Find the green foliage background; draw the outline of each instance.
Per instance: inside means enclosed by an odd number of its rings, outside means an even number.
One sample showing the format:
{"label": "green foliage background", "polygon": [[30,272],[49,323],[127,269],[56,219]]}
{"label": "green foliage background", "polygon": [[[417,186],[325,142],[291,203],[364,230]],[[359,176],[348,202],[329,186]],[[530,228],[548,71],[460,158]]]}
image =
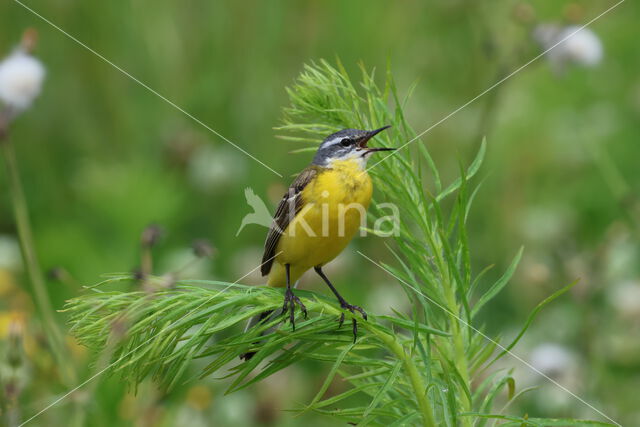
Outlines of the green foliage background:
{"label": "green foliage background", "polygon": [[[105,272],[129,271],[139,264],[138,234],[150,222],[160,223],[168,232],[154,254],[156,273],[178,270],[193,238],[209,237],[218,249],[215,260],[190,273],[194,277],[234,281],[258,265],[265,229],[251,225],[235,236],[242,217],[250,211],[242,191],[248,186],[275,203],[290,178],[308,162],[309,153],[290,155],[300,144],[277,139],[282,107],[288,105],[286,91],[307,61],[338,56],[349,71],[356,73],[358,61],[382,71],[390,61],[401,95],[418,83],[406,109],[409,122],[420,132],[491,85],[507,67],[518,66],[539,53],[529,40],[529,30],[513,18],[514,2],[433,1],[419,2],[182,2],[161,0],[154,2],[28,2],[30,7],[286,176],[276,176],[12,1],[0,5],[0,50],[8,53],[25,27],[36,27],[41,35],[37,53],[49,69],[45,89],[35,106],[15,123],[13,135],[30,206],[39,255],[45,268],[64,267],[75,279],[48,282],[52,303],[58,308]],[[470,162],[484,133],[489,143],[481,176],[485,179],[470,216],[469,238],[474,269],[496,264],[486,275],[488,284],[498,279],[522,244],[526,248],[514,282],[486,308],[482,320],[493,334],[514,335],[536,303],[568,282],[581,279],[570,295],[549,308],[532,327],[531,334],[515,350],[524,357],[539,343],[559,342],[577,355],[577,373],[570,380],[575,392],[623,424],[637,418],[634,393],[640,382],[637,314],[630,319],[616,308],[612,292],[622,283],[639,280],[638,222],[640,81],[634,25],[639,6],[628,1],[592,26],[605,45],[605,60],[595,69],[571,69],[559,77],[542,60],[522,71],[492,95],[481,99],[428,133],[424,139],[446,180],[459,174],[458,161]],[[159,394],[152,383],[145,383],[134,397],[117,378],[100,378],[84,401],[96,425],[191,422],[206,425],[252,424],[325,425],[331,421],[310,413],[296,419],[282,410],[310,400],[323,382],[328,366],[311,363],[292,366],[271,381],[223,398],[224,386],[212,379],[183,384],[167,397]],[[45,350],[40,347],[38,318],[22,289],[29,289],[21,270],[0,279],[2,319],[19,312],[27,318],[25,389],[21,397],[23,415],[30,415],[64,392]],[[384,310],[394,295],[401,295],[399,286],[354,253],[355,249],[392,261],[380,238],[359,239],[337,262],[332,277],[348,299],[372,310]],[[521,400],[521,411],[532,415],[594,417],[577,400],[555,398],[553,386],[536,379],[542,390]],[[536,1],[534,9],[540,20],[584,22],[614,4],[606,1],[560,2]],[[0,178],[0,235],[15,235],[4,174]],[[54,424],[66,418],[69,405],[59,405],[33,424]],[[90,372],[91,355],[73,346],[82,378]],[[305,289],[326,291],[313,277],[304,282]],[[244,282],[261,283],[253,275]]]}

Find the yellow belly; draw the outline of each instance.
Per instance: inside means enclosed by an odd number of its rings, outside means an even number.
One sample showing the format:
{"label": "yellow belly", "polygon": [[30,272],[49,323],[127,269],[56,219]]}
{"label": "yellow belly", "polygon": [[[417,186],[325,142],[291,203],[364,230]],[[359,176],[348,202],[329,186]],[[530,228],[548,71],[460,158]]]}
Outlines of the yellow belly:
{"label": "yellow belly", "polygon": [[302,192],[303,207],[281,236],[276,251],[277,255],[268,278],[268,286],[286,286],[286,279],[284,265],[288,263],[291,267],[291,282],[293,283],[306,271],[316,266],[322,266],[336,257],[348,244],[365,220],[367,209],[371,199],[372,187],[370,178],[366,172],[362,171],[355,161],[333,162],[332,168],[319,174]]}

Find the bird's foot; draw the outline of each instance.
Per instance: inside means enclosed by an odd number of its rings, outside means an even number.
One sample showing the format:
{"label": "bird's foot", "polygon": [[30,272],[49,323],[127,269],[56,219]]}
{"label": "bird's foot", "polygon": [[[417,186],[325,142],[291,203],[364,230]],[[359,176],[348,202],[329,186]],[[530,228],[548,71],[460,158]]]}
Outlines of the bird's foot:
{"label": "bird's foot", "polygon": [[307,318],[307,310],[305,306],[297,296],[293,293],[292,289],[288,288],[285,292],[284,302],[281,314],[285,315],[288,309],[290,322],[292,326],[293,331],[295,331],[295,305],[297,304],[300,308],[303,314],[305,319]]}
{"label": "bird's foot", "polygon": [[[365,311],[361,307],[349,304],[345,301],[341,301],[341,307],[348,310],[355,315],[356,310],[361,314],[364,320],[367,320],[367,315]],[[357,334],[357,322],[355,317],[352,319],[354,343],[356,342]],[[339,323],[339,329],[343,325],[345,317],[344,311],[340,316]]]}

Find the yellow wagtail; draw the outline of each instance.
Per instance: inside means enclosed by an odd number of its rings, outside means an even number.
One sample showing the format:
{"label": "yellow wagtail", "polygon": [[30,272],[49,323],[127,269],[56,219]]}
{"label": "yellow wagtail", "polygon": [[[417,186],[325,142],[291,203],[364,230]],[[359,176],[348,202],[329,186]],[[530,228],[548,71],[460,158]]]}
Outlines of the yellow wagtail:
{"label": "yellow wagtail", "polygon": [[[283,315],[288,309],[291,324],[295,331],[295,304],[299,305],[306,318],[307,311],[304,305],[293,292],[292,285],[311,267],[321,277],[338,299],[342,308],[353,312],[358,311],[366,320],[367,314],[361,307],[347,303],[323,272],[322,267],[336,257],[349,243],[364,220],[372,194],[371,178],[365,169],[368,158],[374,152],[394,150],[391,148],[371,148],[366,145],[372,137],[391,126],[387,126],[374,130],[345,129],[326,137],[319,147],[311,164],[298,175],[280,202],[266,239],[261,269],[262,276],[268,276],[268,286],[286,287],[283,309]],[[250,325],[261,321],[272,314],[270,310],[257,317]],[[353,318],[354,342],[357,334],[357,321]],[[248,360],[254,353],[246,353],[242,357]],[[344,312],[340,318],[340,327],[344,321]]]}

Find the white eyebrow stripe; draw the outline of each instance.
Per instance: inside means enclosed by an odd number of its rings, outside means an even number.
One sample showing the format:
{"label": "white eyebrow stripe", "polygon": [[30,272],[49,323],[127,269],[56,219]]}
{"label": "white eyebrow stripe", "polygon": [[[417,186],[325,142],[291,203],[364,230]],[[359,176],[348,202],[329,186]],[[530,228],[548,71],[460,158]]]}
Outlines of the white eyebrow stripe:
{"label": "white eyebrow stripe", "polygon": [[342,139],[344,139],[344,137],[334,137],[333,139],[326,141],[322,144],[323,149],[325,147],[335,145],[341,142]]}

